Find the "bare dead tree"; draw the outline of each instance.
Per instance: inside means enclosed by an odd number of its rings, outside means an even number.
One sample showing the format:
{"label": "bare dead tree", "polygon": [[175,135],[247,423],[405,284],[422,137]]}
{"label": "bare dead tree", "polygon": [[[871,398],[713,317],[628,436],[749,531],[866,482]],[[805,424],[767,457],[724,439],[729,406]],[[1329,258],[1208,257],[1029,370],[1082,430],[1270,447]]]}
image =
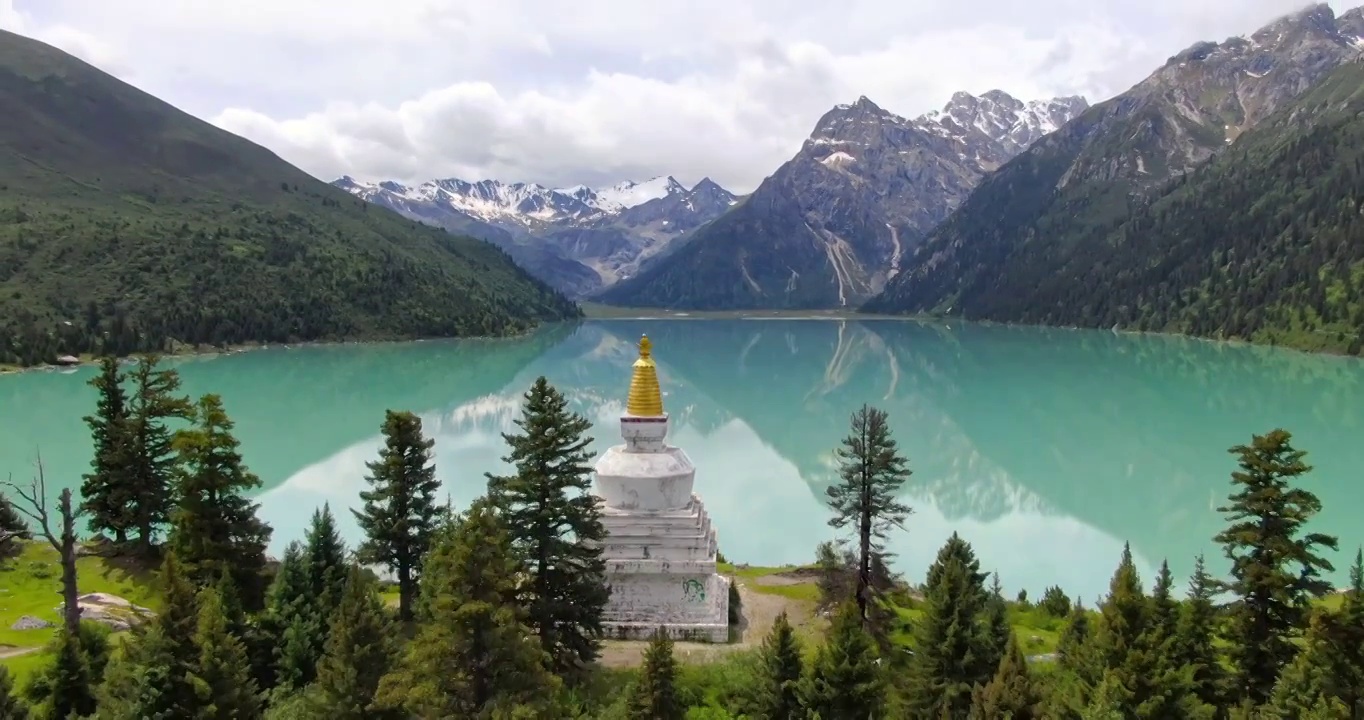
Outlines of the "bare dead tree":
{"label": "bare dead tree", "polygon": [[10,480],[6,483],[28,507],[13,501],[12,506],[35,523],[38,531],[60,555],[62,570],[63,623],[65,628],[74,638],[78,636],[81,611],[78,600],[76,541],[74,530],[75,522],[81,511],[73,506],[71,489],[63,489],[59,496],[58,514],[61,525],[60,539],[53,531],[50,514],[48,509],[44,467],[39,453],[37,460],[37,474],[27,490]]}

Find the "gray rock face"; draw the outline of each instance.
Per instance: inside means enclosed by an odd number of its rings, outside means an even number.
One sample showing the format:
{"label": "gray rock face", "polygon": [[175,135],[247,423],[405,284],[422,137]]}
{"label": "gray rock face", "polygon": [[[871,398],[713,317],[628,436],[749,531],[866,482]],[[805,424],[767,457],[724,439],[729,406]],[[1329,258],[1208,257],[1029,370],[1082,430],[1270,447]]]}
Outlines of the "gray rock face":
{"label": "gray rock face", "polygon": [[[836,106],[821,118],[799,152],[772,175],[741,206],[700,230],[677,251],[642,274],[599,295],[614,304],[702,309],[843,307],[856,305],[881,289],[900,269],[925,234],[955,209],[982,179],[1039,138],[1058,128],[1088,106],[1080,96],[1025,103],[997,89],[978,96],[957,92],[943,109],[911,120],[890,113],[863,96],[852,104]],[[695,278],[714,278],[708,286]]]}
{"label": "gray rock face", "polygon": [[412,188],[395,182],[364,183],[345,176],[332,183],[361,198],[417,220],[490,241],[506,250],[519,265],[573,297],[585,296],[636,272],[640,266],[679,238],[730,209],[737,198],[707,177],[690,190],[668,176],[641,183],[627,182],[608,188],[595,189],[584,186],[554,189],[532,184],[506,184],[493,180],[472,183],[457,179],[434,180]]}
{"label": "gray rock face", "polygon": [[[1235,152],[1237,139],[1345,63],[1359,60],[1364,49],[1364,9],[1356,8],[1336,17],[1329,6],[1321,3],[1278,19],[1247,36],[1195,44],[1170,58],[1164,65],[1131,89],[1080,114],[1060,131],[1044,137],[990,176],[950,218],[935,228],[897,278],[863,308],[877,312],[961,311],[966,307],[1023,302],[1019,288],[1041,277],[1056,277],[1092,230],[1105,227],[1140,205],[1155,191],[1225,150]],[[1005,283],[1015,272],[1028,276],[1028,282]],[[1058,248],[1047,243],[1056,237],[1069,239]],[[1069,281],[1083,285],[1083,273]]]}

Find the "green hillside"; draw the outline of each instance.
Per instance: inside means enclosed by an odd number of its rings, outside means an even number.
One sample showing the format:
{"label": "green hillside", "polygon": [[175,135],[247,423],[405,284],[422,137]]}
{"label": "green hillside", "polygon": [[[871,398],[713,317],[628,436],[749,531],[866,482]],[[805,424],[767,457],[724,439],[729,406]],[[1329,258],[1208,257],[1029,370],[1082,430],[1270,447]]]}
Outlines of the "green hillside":
{"label": "green hillside", "polygon": [[515,266],[503,252],[484,242],[429,228],[368,204],[297,169],[264,148],[194,118],[48,45],[0,30],[0,196],[0,363],[37,363],[64,352],[107,351],[120,353],[165,348],[171,343],[210,344],[506,334],[578,314],[577,306]]}
{"label": "green hillside", "polygon": [[[930,239],[920,258],[930,258],[863,309],[882,312],[944,312],[973,319],[1175,332],[1357,353],[1364,333],[1364,91],[1364,63],[1353,62],[1339,68],[1216,156],[1210,163],[1141,199],[1087,197],[1078,190],[1055,191],[1055,176],[1065,165],[1047,163],[1047,150],[1026,153],[983,184],[962,209]],[[1061,144],[1085,127],[1075,123],[1043,142]]]}

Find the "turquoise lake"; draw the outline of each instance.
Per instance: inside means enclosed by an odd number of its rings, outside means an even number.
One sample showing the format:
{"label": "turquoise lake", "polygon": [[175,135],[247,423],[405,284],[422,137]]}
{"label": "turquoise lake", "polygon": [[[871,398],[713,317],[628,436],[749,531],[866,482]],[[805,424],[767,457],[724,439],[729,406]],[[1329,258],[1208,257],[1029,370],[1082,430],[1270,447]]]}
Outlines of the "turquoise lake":
{"label": "turquoise lake", "polygon": [[[1357,360],[1169,337],[885,320],[607,320],[544,329],[528,339],[277,348],[225,356],[174,360],[188,394],[219,393],[231,415],[248,464],[262,479],[261,514],[274,528],[273,552],[300,536],[314,508],[330,502],[350,540],[358,534],[349,512],[380,444],[379,428],[386,407],[420,413],[435,444],[437,470],[457,508],[484,491],[484,472],[504,470],[501,432],[511,430],[522,392],[544,374],[593,422],[596,450],[619,442],[618,425],[641,332],[652,337],[675,444],[686,450],[698,468],[696,486],[717,526],[721,551],[737,563],[808,563],[816,543],[833,536],[822,497],[835,474],[832,452],[847,431],[849,414],[865,402],[886,410],[913,472],[904,494],[915,512],[890,544],[900,570],[917,583],[945,538],[955,530],[974,545],[986,569],[997,570],[1009,595],[1024,587],[1033,596],[1052,583],[1092,600],[1102,594],[1126,540],[1148,582],[1163,557],[1183,579],[1200,551],[1219,573],[1225,564],[1211,538],[1224,525],[1215,508],[1226,499],[1235,462],[1226,449],[1276,427],[1288,429],[1314,469],[1305,482],[1325,503],[1313,529],[1339,535],[1338,584],[1364,534],[1357,521],[1364,509],[1364,364]],[[41,450],[51,490],[77,486],[89,463],[90,441],[81,417],[94,409],[93,368],[0,376],[0,477],[31,478],[35,454]]]}

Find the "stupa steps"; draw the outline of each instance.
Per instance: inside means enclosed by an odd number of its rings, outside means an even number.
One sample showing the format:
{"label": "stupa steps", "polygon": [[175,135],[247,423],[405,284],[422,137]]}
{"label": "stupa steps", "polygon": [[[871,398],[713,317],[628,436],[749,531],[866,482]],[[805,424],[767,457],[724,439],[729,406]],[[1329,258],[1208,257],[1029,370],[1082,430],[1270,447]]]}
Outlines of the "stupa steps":
{"label": "stupa steps", "polygon": [[668,560],[706,560],[714,557],[716,551],[710,546],[671,546],[640,544],[618,544],[614,542],[610,542],[604,546],[604,556],[610,560],[647,559]]}
{"label": "stupa steps", "polygon": [[602,525],[610,536],[643,536],[677,538],[705,538],[710,536],[714,531],[708,522],[703,524],[689,523],[647,523],[623,521],[609,522],[603,520]]}

